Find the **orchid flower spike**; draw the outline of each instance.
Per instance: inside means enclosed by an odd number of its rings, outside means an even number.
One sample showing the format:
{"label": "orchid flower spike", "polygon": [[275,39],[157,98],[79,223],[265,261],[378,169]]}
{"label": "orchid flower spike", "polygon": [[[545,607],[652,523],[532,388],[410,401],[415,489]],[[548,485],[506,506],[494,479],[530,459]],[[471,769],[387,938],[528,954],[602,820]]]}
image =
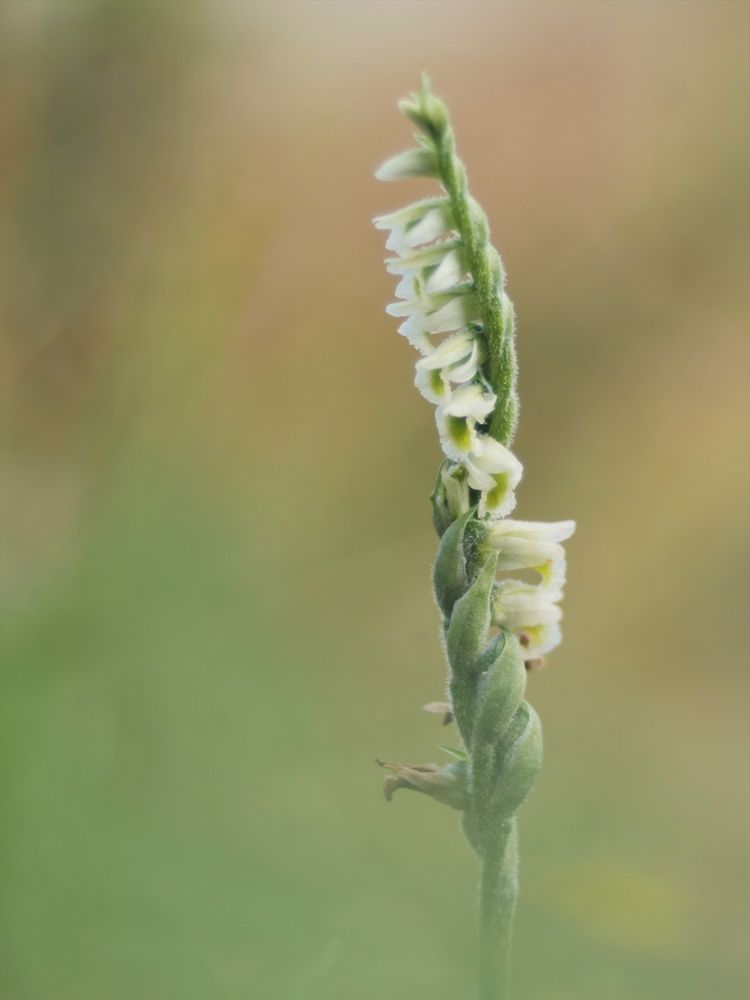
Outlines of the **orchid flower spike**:
{"label": "orchid flower spike", "polygon": [[504,290],[505,277],[500,257],[489,241],[489,229],[484,213],[468,192],[465,169],[455,153],[455,143],[444,104],[431,93],[429,82],[424,77],[421,90],[399,106],[418,128],[417,147],[392,157],[375,172],[379,179],[389,181],[418,176],[435,178],[444,192],[374,219],[377,228],[389,231],[386,247],[396,254],[385,261],[388,271],[400,277],[395,292],[397,299],[386,311],[402,321],[398,330],[421,355],[416,364],[416,385],[423,396],[437,407],[436,417],[442,446],[451,466],[463,468],[482,516],[503,517],[512,510],[523,467],[508,449],[515,429],[517,406],[513,307]]}
{"label": "orchid flower spike", "polygon": [[444,103],[434,96],[425,77],[420,91],[399,105],[417,129],[417,146],[388,160],[375,175],[385,181],[421,176],[438,182],[440,192],[376,219],[375,226],[388,232],[386,269],[397,277],[395,300],[386,311],[400,321],[398,330],[418,352],[415,383],[423,397],[432,404],[444,457],[431,498],[433,518],[440,541],[433,571],[434,595],[441,613],[450,700],[424,706],[458,728],[464,749],[440,748],[457,758],[448,765],[384,762],[386,799],[402,788],[417,791],[462,812],[462,828],[480,861],[479,921],[480,927],[479,1000],[507,1000],[510,938],[517,888],[517,813],[536,781],[543,760],[540,718],[524,697],[527,672],[560,643],[561,604],[566,574],[564,543],[575,532],[573,520],[546,523],[510,519],[524,467],[511,450],[518,412],[514,308],[505,291],[505,276],[501,258],[490,242],[487,218],[469,193],[465,168],[455,152],[455,139]]}

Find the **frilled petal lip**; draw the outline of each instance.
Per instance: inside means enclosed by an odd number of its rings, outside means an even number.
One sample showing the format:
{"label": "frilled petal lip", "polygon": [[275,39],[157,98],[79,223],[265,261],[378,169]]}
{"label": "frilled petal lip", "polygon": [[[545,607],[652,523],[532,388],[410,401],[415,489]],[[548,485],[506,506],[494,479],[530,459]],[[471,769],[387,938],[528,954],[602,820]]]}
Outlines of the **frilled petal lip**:
{"label": "frilled petal lip", "polygon": [[443,405],[451,398],[451,388],[445,371],[439,368],[421,368],[417,364],[415,379],[415,386],[423,397],[429,402],[437,406]]}

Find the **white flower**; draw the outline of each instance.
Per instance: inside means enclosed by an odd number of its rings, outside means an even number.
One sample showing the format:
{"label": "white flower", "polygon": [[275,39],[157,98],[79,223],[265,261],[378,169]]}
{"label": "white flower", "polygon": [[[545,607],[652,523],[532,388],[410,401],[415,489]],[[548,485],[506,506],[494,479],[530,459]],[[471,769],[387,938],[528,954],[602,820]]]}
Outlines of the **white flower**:
{"label": "white flower", "polygon": [[535,569],[539,571],[546,583],[561,587],[563,582],[559,580],[559,572],[554,574],[557,578],[553,581],[553,567],[555,563],[564,565],[564,549],[560,543],[570,537],[575,529],[575,521],[566,521],[551,523],[522,521],[506,519],[492,522],[485,545],[498,553],[498,570]]}
{"label": "white flower", "polygon": [[419,287],[427,294],[451,293],[456,289],[463,289],[471,283],[461,241],[454,238],[450,238],[424,248],[420,248],[415,251],[408,250],[400,256],[386,260],[386,267],[389,273],[405,276],[395,291],[398,297],[407,297],[406,292],[410,288]]}
{"label": "white flower", "polygon": [[514,492],[522,477],[523,466],[510,450],[485,433],[477,436],[476,445],[464,463],[469,475],[469,486],[481,492],[479,512],[483,516],[488,513],[494,518],[504,517],[512,511],[516,502]]}
{"label": "white flower", "polygon": [[529,658],[539,657],[547,653],[561,641],[560,621],[562,614],[558,605],[562,598],[566,572],[565,554],[561,543],[572,535],[575,529],[574,521],[550,523],[504,520],[491,525],[485,544],[498,553],[497,569],[501,570],[532,569],[540,574],[540,582],[535,584],[513,579],[500,580],[495,586],[493,598],[493,623],[520,634]]}
{"label": "white flower", "polygon": [[482,423],[495,406],[496,398],[494,394],[483,390],[481,386],[475,383],[470,383],[454,389],[448,402],[439,406],[436,411],[436,420],[444,452],[450,458],[468,466],[467,457],[479,447],[479,436],[475,429],[477,423]]}
{"label": "white flower", "polygon": [[407,317],[397,330],[423,354],[429,353],[432,348],[430,337],[434,334],[452,332],[463,329],[476,320],[477,309],[474,294],[467,293],[445,296],[436,296],[429,299],[430,303],[441,303],[434,311],[427,313],[420,311],[419,303],[413,300],[408,303],[395,303],[386,310],[392,315]]}
{"label": "white flower", "polygon": [[445,197],[423,199],[395,212],[378,217],[374,221],[376,228],[391,230],[385,248],[398,253],[406,253],[409,249],[432,242],[455,228],[449,199]]}
{"label": "white flower", "polygon": [[441,264],[446,256],[462,245],[460,240],[452,237],[415,250],[407,250],[395,257],[386,259],[385,265],[388,272],[394,274],[403,274],[427,268],[433,268]]}
{"label": "white flower", "polygon": [[427,292],[444,292],[465,282],[468,270],[463,251],[457,247],[446,252],[441,261],[428,276],[425,285]]}
{"label": "white flower", "polygon": [[559,644],[562,636],[559,624],[562,614],[558,604],[563,595],[560,589],[539,584],[535,585],[513,580],[506,580],[496,584],[493,601],[493,624],[504,627],[521,636],[527,658],[532,659],[546,654]]}
{"label": "white flower", "polygon": [[436,160],[434,151],[424,146],[420,146],[399,153],[382,164],[374,174],[377,179],[387,181],[398,180],[418,176],[434,177],[436,173]]}
{"label": "white flower", "polygon": [[465,330],[448,337],[433,350],[416,363],[417,372],[415,382],[418,389],[429,401],[438,404],[446,402],[451,396],[450,382],[457,383],[467,382],[474,378],[479,368],[481,353],[479,341],[473,331]]}

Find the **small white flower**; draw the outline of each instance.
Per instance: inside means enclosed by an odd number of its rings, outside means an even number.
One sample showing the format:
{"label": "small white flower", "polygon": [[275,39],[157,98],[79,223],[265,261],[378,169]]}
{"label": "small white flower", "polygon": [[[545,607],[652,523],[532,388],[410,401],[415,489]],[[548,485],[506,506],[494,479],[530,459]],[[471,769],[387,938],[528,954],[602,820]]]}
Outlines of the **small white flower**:
{"label": "small white flower", "polygon": [[483,352],[479,340],[474,336],[471,351],[464,360],[451,365],[448,371],[448,376],[451,382],[456,383],[462,383],[472,380],[476,374],[483,359]]}
{"label": "small white flower", "polygon": [[559,569],[553,575],[553,565],[562,565],[564,578],[564,549],[560,543],[570,537],[575,529],[575,522],[567,521],[552,523],[522,521],[506,519],[492,522],[486,542],[487,546],[498,553],[498,570],[537,569],[545,583],[562,588]]}
{"label": "small white flower", "polygon": [[497,400],[495,394],[484,389],[478,383],[471,383],[466,385],[459,386],[453,393],[450,403],[443,408],[445,413],[452,416],[468,418],[480,423],[484,421],[494,408]]}
{"label": "small white flower", "polygon": [[450,382],[458,383],[468,381],[474,377],[478,369],[480,360],[480,345],[475,335],[470,331],[462,331],[447,338],[424,357],[417,362],[415,384],[424,397],[435,404],[445,403],[451,396]]}
{"label": "small white flower", "polygon": [[460,240],[450,238],[417,250],[410,250],[396,257],[386,259],[385,264],[388,272],[394,274],[403,274],[429,268],[434,268],[441,264],[446,256],[461,246]]}
{"label": "small white flower", "polygon": [[[423,354],[429,353],[430,335],[458,331],[468,326],[477,319],[477,308],[474,295],[469,293],[440,297],[445,303],[431,313],[425,313],[413,308],[414,299],[405,310],[395,313],[390,305],[387,310],[392,315],[399,315],[407,317],[397,330]],[[393,303],[394,307],[407,304]],[[439,297],[435,297],[430,301],[434,301]],[[428,345],[428,350],[423,349]]]}
{"label": "small white flower", "polygon": [[417,366],[415,385],[424,398],[435,405],[440,405],[447,402],[452,394],[446,370],[438,368],[429,368],[421,369]]}
{"label": "small white flower", "polygon": [[395,212],[378,217],[374,221],[376,228],[391,230],[385,246],[388,250],[400,253],[408,252],[412,248],[432,242],[455,228],[450,202],[447,197],[425,199],[411,204]]}
{"label": "small white flower", "polygon": [[469,485],[482,493],[479,507],[480,515],[490,514],[494,518],[504,517],[512,511],[516,502],[514,492],[522,477],[523,466],[510,450],[486,434],[480,434],[478,438],[476,447],[464,462],[469,476]]}
{"label": "small white flower", "polygon": [[[419,360],[415,366],[419,369],[431,369],[444,368],[452,370],[458,365],[463,369],[467,363],[476,364],[480,353],[478,340],[473,332],[466,330],[454,334],[446,338],[427,356]],[[476,373],[476,367],[470,376],[462,377],[452,377],[452,381],[458,382],[467,381]]]}
{"label": "small white flower", "polygon": [[418,223],[422,221],[427,214],[435,209],[446,213],[446,218],[450,217],[450,199],[446,196],[439,196],[422,199],[389,213],[378,216],[373,219],[374,227],[380,230],[389,230],[400,229],[405,232]]}
{"label": "small white flower", "polygon": [[502,580],[495,584],[493,599],[493,624],[506,627],[521,635],[530,659],[546,654],[561,641],[560,621],[562,614],[558,605],[562,599],[566,573],[565,553],[561,543],[572,535],[575,529],[575,522],[569,521],[550,523],[504,520],[491,525],[486,541],[488,547],[498,552],[497,568],[501,570],[532,569],[540,574],[540,582],[536,584],[510,579]]}
{"label": "small white flower", "polygon": [[471,383],[454,389],[448,402],[439,406],[436,411],[436,420],[444,452],[450,458],[468,466],[467,457],[478,448],[479,436],[476,431],[476,424],[483,422],[494,407],[496,400],[495,394],[484,391],[481,386]]}
{"label": "small white flower", "polygon": [[493,624],[504,627],[522,636],[526,656],[530,659],[545,655],[558,645],[562,637],[559,622],[563,615],[557,603],[562,599],[562,592],[559,588],[524,583],[520,581],[506,580],[496,584],[493,599]]}
{"label": "small white flower", "polygon": [[427,291],[433,293],[444,292],[465,282],[467,278],[468,270],[462,249],[455,248],[448,251],[435,269],[428,275],[425,285]]}
{"label": "small white flower", "polygon": [[436,158],[433,150],[420,146],[399,153],[382,164],[375,173],[375,177],[380,180],[387,181],[398,180],[416,176],[431,177],[436,176]]}

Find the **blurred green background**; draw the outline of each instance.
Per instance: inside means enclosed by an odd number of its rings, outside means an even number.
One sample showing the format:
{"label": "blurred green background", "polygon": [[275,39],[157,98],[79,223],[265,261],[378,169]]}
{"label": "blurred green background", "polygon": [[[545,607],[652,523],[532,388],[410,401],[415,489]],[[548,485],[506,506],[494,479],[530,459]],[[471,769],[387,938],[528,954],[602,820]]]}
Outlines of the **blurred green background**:
{"label": "blurred green background", "polygon": [[393,291],[371,217],[432,189],[417,182],[386,187],[372,180],[374,166],[409,141],[395,104],[427,69],[451,108],[475,194],[489,214],[519,318],[522,418],[516,450],[526,467],[517,516],[579,521],[570,547],[565,642],[528,691],[545,724],[546,764],[540,784],[522,813],[522,891],[514,955],[518,1000],[699,1000],[747,996],[747,624],[749,394],[747,277],[750,7],[742,3],[51,2],[7,0],[0,7],[3,482],[0,882],[0,997],[4,1000],[437,1000],[473,995],[475,867],[452,813],[415,794],[384,804],[373,758],[436,760],[447,734],[419,706],[442,695],[444,672],[428,578],[435,545],[427,499],[439,456],[431,409],[412,388],[413,354],[383,310]]}

